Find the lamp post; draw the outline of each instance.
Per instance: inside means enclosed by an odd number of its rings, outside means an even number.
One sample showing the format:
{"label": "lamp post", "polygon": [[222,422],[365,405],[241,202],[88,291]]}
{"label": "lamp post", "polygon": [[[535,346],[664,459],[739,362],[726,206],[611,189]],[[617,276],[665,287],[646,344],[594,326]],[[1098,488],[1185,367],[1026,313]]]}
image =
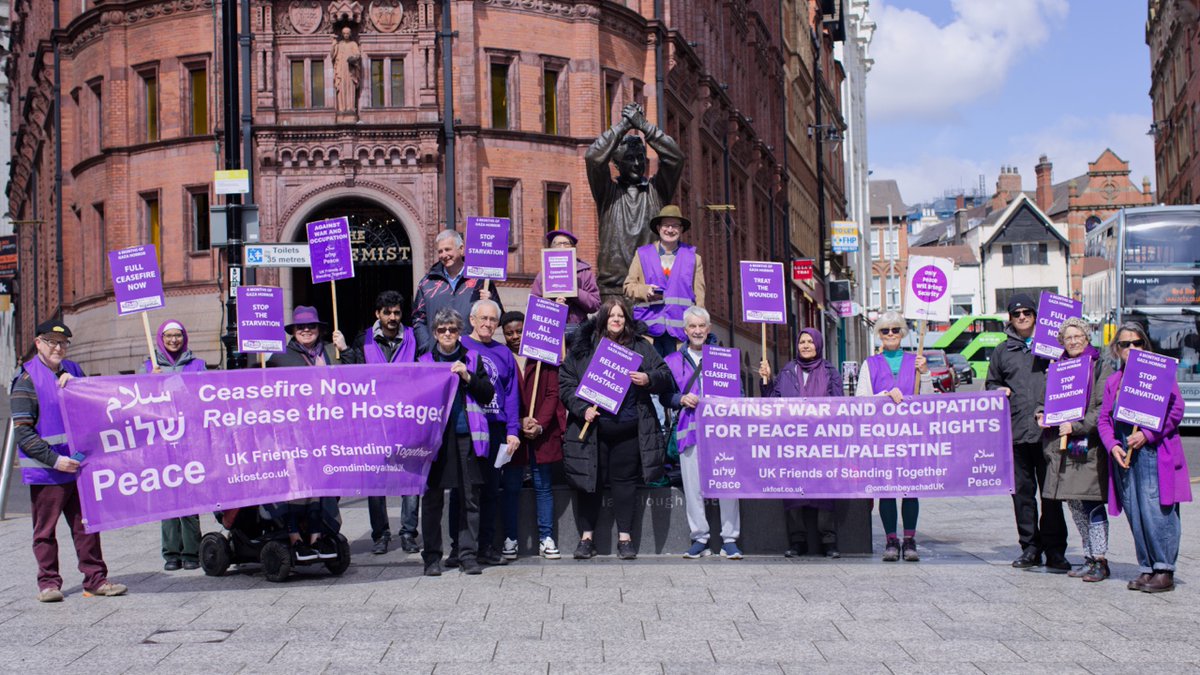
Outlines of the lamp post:
{"label": "lamp post", "polygon": [[[241,168],[240,122],[238,76],[237,0],[222,0],[222,81],[224,116],[223,125],[225,170],[236,170]],[[237,326],[236,288],[242,283],[243,268],[242,255],[243,234],[242,219],[242,200],[240,194],[229,194],[227,198],[226,243],[225,248],[227,268],[227,289],[225,298],[226,320],[225,332],[221,339],[225,348],[227,369],[240,369],[246,366],[245,355],[238,352],[236,336]]]}

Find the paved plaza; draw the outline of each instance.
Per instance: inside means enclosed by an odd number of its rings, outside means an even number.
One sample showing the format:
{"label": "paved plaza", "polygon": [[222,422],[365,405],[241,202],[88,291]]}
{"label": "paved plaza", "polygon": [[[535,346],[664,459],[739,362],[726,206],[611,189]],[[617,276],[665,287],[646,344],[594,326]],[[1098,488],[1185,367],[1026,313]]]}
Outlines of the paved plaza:
{"label": "paved plaza", "polygon": [[[0,667],[4,672],[105,673],[357,672],[404,673],[701,673],[705,672],[1168,673],[1200,672],[1200,539],[1192,528],[1200,507],[1186,504],[1178,589],[1155,596],[1126,590],[1124,581],[1136,573],[1125,519],[1113,521],[1113,580],[1095,584],[1008,566],[1019,551],[1008,498],[923,500],[919,535],[922,563],[882,563],[872,556],[833,560],[749,556],[743,561],[646,556],[632,562],[523,559],[472,578],[453,571],[439,578],[423,578],[419,557],[394,550],[383,557],[370,554],[365,500],[343,502],[344,531],[352,541],[354,563],[340,579],[321,572],[273,584],[250,572],[209,579],[200,572],[162,572],[157,523],[104,533],[111,580],[130,585],[128,597],[84,599],[69,543],[61,549],[67,601],[53,606],[36,603],[29,520],[18,494],[11,519],[0,522],[0,635]],[[562,533],[563,552],[574,550],[574,533]],[[214,530],[214,520],[205,515],[202,529]]]}

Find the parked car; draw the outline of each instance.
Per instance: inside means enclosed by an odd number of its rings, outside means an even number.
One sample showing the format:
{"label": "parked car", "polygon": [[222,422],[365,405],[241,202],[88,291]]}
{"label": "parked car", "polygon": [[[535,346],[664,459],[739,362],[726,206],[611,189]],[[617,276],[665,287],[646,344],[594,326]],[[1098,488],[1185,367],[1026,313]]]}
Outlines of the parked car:
{"label": "parked car", "polygon": [[932,378],[935,390],[943,392],[952,392],[956,390],[958,378],[955,369],[948,363],[945,351],[926,349],[923,353]]}
{"label": "parked car", "polygon": [[962,354],[955,353],[953,354],[947,354],[946,358],[958,376],[959,382],[969,384],[973,383],[974,372],[974,368]]}

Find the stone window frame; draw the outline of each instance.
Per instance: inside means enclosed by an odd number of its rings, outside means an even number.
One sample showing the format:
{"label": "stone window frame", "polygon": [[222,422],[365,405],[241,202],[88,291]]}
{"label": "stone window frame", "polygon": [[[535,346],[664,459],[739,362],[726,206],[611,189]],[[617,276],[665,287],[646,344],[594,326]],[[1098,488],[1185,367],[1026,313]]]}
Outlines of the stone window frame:
{"label": "stone window frame", "polygon": [[[570,136],[569,75],[570,58],[541,54],[541,59],[539,97],[541,104],[541,131],[553,135]],[[546,127],[546,118],[545,75],[548,70],[557,73],[557,80],[555,88],[555,130],[549,131]]]}
{"label": "stone window frame", "polygon": [[623,103],[623,85],[626,78],[623,72],[608,68],[603,68],[601,72],[601,118],[602,130],[606,131],[619,121]]}
{"label": "stone window frame", "polygon": [[138,228],[142,236],[142,240],[148,244],[154,244],[150,211],[150,202],[154,201],[158,208],[158,217],[159,239],[156,245],[156,253],[160,270],[163,270],[163,249],[165,248],[166,232],[161,187],[149,190],[139,191],[137,195],[139,201],[138,216]]}
{"label": "stone window frame", "polygon": [[[214,123],[213,105],[216,100],[213,91],[213,75],[211,54],[206,53],[179,57],[180,95],[180,107],[183,114],[183,135],[191,137],[209,135],[213,133]],[[194,133],[193,107],[192,72],[203,70],[206,76],[205,104],[206,108],[206,128],[201,134]]]}
{"label": "stone window frame", "polygon": [[95,126],[95,132],[88,138],[95,143],[89,143],[85,149],[86,156],[94,156],[102,153],[104,145],[104,114],[103,105],[104,101],[103,90],[104,79],[102,75],[86,80],[85,85],[87,92],[87,101],[90,106],[89,112],[92,117],[89,121]]}
{"label": "stone window frame", "polygon": [[488,179],[489,183],[487,196],[489,213],[495,214],[495,200],[496,188],[508,188],[510,192],[510,222],[509,251],[516,251],[523,240],[521,225],[522,202],[521,195],[521,178],[497,177],[493,176]]}
{"label": "stone window frame", "polygon": [[[364,55],[363,74],[364,87],[367,100],[366,109],[394,109],[406,107],[409,97],[409,87],[410,79],[408,69],[408,59],[405,54],[391,51],[378,54],[370,54]],[[371,78],[371,66],[378,61],[383,61],[383,88],[384,102],[380,105],[375,104]],[[400,62],[400,70],[403,80],[401,92],[403,99],[397,106],[392,96],[391,81],[395,62]]]}
{"label": "stone window frame", "polygon": [[[192,257],[209,256],[211,251],[211,246],[202,248],[198,247],[200,232],[197,228],[196,218],[195,197],[202,194],[207,199],[207,206],[210,211],[214,199],[211,193],[211,184],[207,183],[199,184],[185,184],[182,188],[182,212],[184,216],[183,221],[186,225],[189,234],[187,252]],[[207,230],[203,236],[209,237]]]}
{"label": "stone window frame", "polygon": [[[486,101],[486,113],[487,128],[495,129],[516,130],[521,128],[520,120],[519,71],[519,52],[511,50],[492,48],[485,48],[483,61],[486,67],[484,81]],[[493,66],[502,64],[507,67],[506,98],[507,126],[499,127],[494,125],[492,81],[491,73]]]}
{"label": "stone window frame", "polygon": [[[333,110],[335,106],[331,101],[336,101],[336,91],[331,98],[332,78],[327,62],[328,55],[302,52],[281,54],[280,58],[286,60],[287,66],[283,74],[286,87],[280,87],[282,102],[287,104],[279,107],[283,110],[296,111],[324,111]],[[303,104],[298,107],[294,105],[292,71],[295,63],[302,63],[303,93]],[[319,64],[322,73],[321,100],[322,105],[314,105],[312,76],[314,64]]]}
{"label": "stone window frame", "polygon": [[[163,137],[162,92],[162,83],[160,61],[155,61],[135,65],[131,67],[136,76],[138,81],[136,113],[137,117],[137,141],[141,143],[149,143],[161,141]],[[152,139],[150,131],[150,105],[147,79],[152,76],[155,81],[155,96],[154,107],[155,133]]]}
{"label": "stone window frame", "polygon": [[542,231],[543,235],[551,231],[550,218],[550,193],[557,193],[559,197],[559,229],[571,230],[571,184],[555,181],[542,181],[542,204],[543,208]]}

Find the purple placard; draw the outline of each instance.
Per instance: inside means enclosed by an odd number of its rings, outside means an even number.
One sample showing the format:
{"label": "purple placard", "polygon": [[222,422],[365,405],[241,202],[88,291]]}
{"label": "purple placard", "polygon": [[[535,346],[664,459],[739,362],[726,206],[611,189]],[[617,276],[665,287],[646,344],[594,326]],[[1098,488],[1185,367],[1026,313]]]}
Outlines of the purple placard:
{"label": "purple placard", "polygon": [[1129,354],[1113,411],[1114,419],[1160,432],[1169,409],[1169,400],[1176,385],[1177,360],[1167,356],[1132,348]]}
{"label": "purple placard", "polygon": [[631,374],[640,367],[642,360],[641,355],[606,338],[602,338],[596,349],[586,370],[580,379],[576,394],[579,398],[587,401],[610,413],[614,414],[618,411],[631,384]]}
{"label": "purple placard", "polygon": [[786,323],[786,298],[784,292],[784,272],[782,263],[751,261],[740,261],[740,270],[744,323],[766,323],[781,324]]}
{"label": "purple placard", "polygon": [[310,254],[311,276],[313,283],[330,282],[354,277],[354,268],[352,255],[348,217],[329,219],[306,224]]}
{"label": "purple placard", "polygon": [[109,265],[113,279],[114,293],[119,316],[141,312],[163,307],[165,300],[155,245],[143,245],[109,252]]}
{"label": "purple placard", "polygon": [[283,352],[287,339],[286,338],[282,289],[277,287],[255,286],[238,286],[237,291],[237,321],[238,351],[245,353],[276,353]]}
{"label": "purple placard", "polygon": [[520,356],[533,359],[556,367],[561,364],[568,311],[567,305],[531,295],[529,295],[519,352]]}
{"label": "purple placard", "polygon": [[1091,355],[1085,355],[1078,358],[1063,359],[1049,364],[1046,376],[1046,391],[1043,415],[1043,426],[1049,428],[1065,422],[1074,422],[1084,419],[1089,401],[1091,390],[1093,363]]}
{"label": "purple placard", "polygon": [[478,278],[502,281],[507,279],[508,249],[510,219],[489,217],[468,217],[464,242],[464,275],[468,278]]}
{"label": "purple placard", "polygon": [[908,397],[898,405],[885,397],[750,399],[703,397],[699,405],[698,446],[702,495],[715,498],[844,498],[976,496],[1013,493],[1013,459],[1008,401],[1001,391]]}
{"label": "purple placard", "polygon": [[567,249],[542,249],[542,297],[576,297],[578,293],[576,267],[576,252],[574,248]]}
{"label": "purple placard", "polygon": [[62,392],[62,407],[71,449],[85,455],[77,482],[88,532],[199,513],[318,496],[407,495],[423,493],[429,467],[440,448],[445,421],[459,382],[445,364],[396,364],[383,370],[369,365],[328,368],[281,368],[74,379]]}
{"label": "purple placard", "polygon": [[1065,350],[1057,338],[1060,327],[1069,317],[1082,317],[1082,302],[1059,295],[1043,291],[1039,297],[1036,322],[1031,347],[1033,355],[1048,359],[1059,359]]}
{"label": "purple placard", "polygon": [[740,350],[733,348],[729,348],[705,344],[702,348],[701,388],[699,393],[707,396],[742,397],[742,390],[740,376]]}

